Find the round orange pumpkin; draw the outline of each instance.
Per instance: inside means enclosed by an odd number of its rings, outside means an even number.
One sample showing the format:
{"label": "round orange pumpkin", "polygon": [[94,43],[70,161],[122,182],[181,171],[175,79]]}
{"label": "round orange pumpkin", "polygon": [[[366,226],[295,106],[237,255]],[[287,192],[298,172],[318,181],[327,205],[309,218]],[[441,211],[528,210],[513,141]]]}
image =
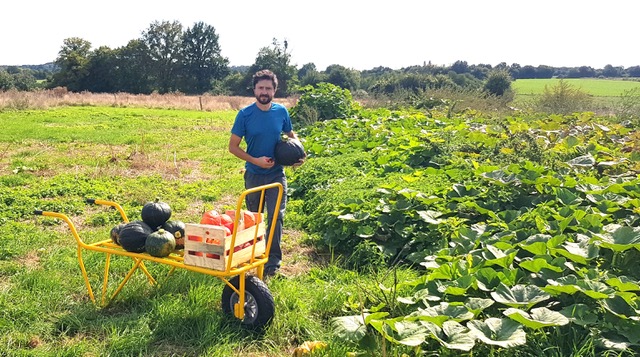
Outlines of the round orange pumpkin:
{"label": "round orange pumpkin", "polygon": [[221,215],[215,210],[211,210],[206,212],[205,212],[202,217],[200,223],[203,224],[214,225],[218,226],[222,225],[221,220]]}
{"label": "round orange pumpkin", "polygon": [[256,224],[256,221],[254,213],[250,211],[244,210],[243,211],[243,215],[245,229],[253,226]]}

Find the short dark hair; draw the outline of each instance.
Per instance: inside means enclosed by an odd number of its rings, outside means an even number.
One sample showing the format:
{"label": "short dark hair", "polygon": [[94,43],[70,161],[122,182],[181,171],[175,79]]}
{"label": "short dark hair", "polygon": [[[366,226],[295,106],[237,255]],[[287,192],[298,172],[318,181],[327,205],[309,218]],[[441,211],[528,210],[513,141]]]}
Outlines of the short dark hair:
{"label": "short dark hair", "polygon": [[277,89],[278,84],[278,80],[276,74],[271,71],[267,69],[264,69],[257,72],[253,75],[253,87],[255,88],[256,85],[259,81],[264,80],[271,80],[274,86],[274,89]]}

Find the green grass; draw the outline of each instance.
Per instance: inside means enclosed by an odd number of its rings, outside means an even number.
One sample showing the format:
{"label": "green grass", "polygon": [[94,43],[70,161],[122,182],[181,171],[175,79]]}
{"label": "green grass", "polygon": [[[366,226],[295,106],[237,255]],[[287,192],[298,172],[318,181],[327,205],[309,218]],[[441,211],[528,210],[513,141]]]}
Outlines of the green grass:
{"label": "green grass", "polygon": [[[640,88],[640,81],[604,79],[588,79],[582,78],[580,79],[562,79],[566,82],[578,89],[596,97],[616,97],[620,96],[626,91],[636,88]],[[544,92],[545,86],[552,87],[558,83],[561,79],[518,79],[512,83],[512,88],[516,91],[517,95],[539,95]]]}
{"label": "green grass", "polygon": [[[347,194],[368,198],[366,189],[379,187],[382,182],[420,189],[431,187],[436,194],[464,176],[462,170],[447,170],[448,179],[432,178],[429,167],[414,175],[389,165],[400,159],[393,157],[387,166],[391,173],[371,172],[364,155],[338,155],[324,159],[312,158],[299,170],[288,172],[292,180],[299,174],[297,185],[308,183],[307,189],[316,191],[318,200],[310,202],[311,195],[293,198],[288,208],[283,241],[285,278],[272,279],[267,283],[276,303],[275,321],[263,332],[249,331],[221,311],[220,298],[224,284],[217,278],[180,270],[167,277],[168,267],[149,262],[148,267],[161,284],[152,287],[138,271],[110,307],[98,309],[89,300],[77,260],[77,246],[66,225],[57,220],[32,216],[35,208],[67,213],[77,226],[80,236],[89,243],[107,238],[110,228],[119,222],[117,212],[84,204],[85,197],[112,199],[122,205],[130,219],[138,219],[142,205],[158,196],[172,205],[172,218],[194,223],[205,209],[229,207],[242,191],[242,162],[228,154],[226,147],[235,112],[210,112],[94,107],[64,107],[48,110],[0,111],[0,124],[5,129],[0,136],[0,236],[0,285],[0,356],[76,356],[80,355],[121,356],[291,356],[293,349],[306,341],[325,341],[329,348],[312,356],[345,356],[347,352],[365,351],[338,338],[330,321],[333,317],[362,314],[362,307],[396,312],[406,307],[395,297],[408,297],[414,286],[397,287],[407,291],[394,291],[395,282],[414,282],[424,271],[399,269],[392,272],[369,270],[358,272],[341,268],[346,258],[321,250],[315,244],[322,239],[299,229],[307,218],[300,208],[315,204],[315,210],[321,210],[322,198],[329,198],[339,205]],[[574,329],[557,329],[528,333],[526,346],[507,350],[481,344],[469,354],[443,348],[431,338],[421,351],[446,356],[466,355],[509,356],[558,355],[571,350],[575,355],[596,356],[598,351],[590,334],[577,336]],[[84,259],[95,293],[99,297],[106,257],[97,253],[86,253]],[[132,265],[128,258],[112,257],[109,291],[114,289]],[[395,120],[394,140],[423,153],[422,141],[402,141],[412,123],[405,117]],[[414,348],[386,343],[386,355],[380,345],[366,356],[417,355]],[[446,139],[453,156],[465,149],[470,162],[478,159],[477,146]],[[325,135],[323,147],[371,142],[371,136],[360,140],[341,140],[329,130],[321,130]],[[345,126],[334,129],[353,135]],[[517,137],[511,144],[523,145]],[[370,204],[384,204],[380,199]],[[343,174],[345,179],[332,180]]]}

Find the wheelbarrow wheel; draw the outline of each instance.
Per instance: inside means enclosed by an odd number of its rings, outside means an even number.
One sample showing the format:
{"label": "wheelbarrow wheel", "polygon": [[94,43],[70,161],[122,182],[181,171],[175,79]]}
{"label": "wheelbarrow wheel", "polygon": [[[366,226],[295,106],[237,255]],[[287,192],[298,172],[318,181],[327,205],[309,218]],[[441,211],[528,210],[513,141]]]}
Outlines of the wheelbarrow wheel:
{"label": "wheelbarrow wheel", "polygon": [[[251,328],[261,328],[267,325],[271,320],[274,314],[275,309],[275,305],[272,294],[265,283],[260,279],[255,276],[250,275],[246,275],[245,280],[245,293],[244,316],[242,324]],[[222,295],[222,308],[224,312],[233,316],[234,306],[239,300],[238,294],[229,286],[225,285]],[[228,281],[237,289],[239,289],[239,277],[237,276]]]}

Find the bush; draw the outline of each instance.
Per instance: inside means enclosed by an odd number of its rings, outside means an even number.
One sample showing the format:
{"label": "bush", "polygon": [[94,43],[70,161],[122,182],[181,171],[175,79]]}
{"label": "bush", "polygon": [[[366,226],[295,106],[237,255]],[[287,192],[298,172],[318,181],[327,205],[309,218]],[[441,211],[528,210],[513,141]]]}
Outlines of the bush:
{"label": "bush", "polygon": [[636,119],[640,118],[640,88],[637,87],[632,89],[624,91],[622,95],[619,100],[618,105],[616,109],[616,115],[621,119],[629,120],[634,118]]}
{"label": "bush", "polygon": [[343,119],[351,116],[355,114],[361,109],[359,104],[353,100],[352,96],[349,90],[341,88],[329,83],[319,83],[316,87],[306,86],[301,89],[302,94],[296,105],[290,111],[291,118],[295,121],[310,124],[316,121],[323,121],[329,119]]}
{"label": "bush", "polygon": [[591,97],[586,93],[568,83],[561,79],[558,83],[550,87],[549,86],[545,86],[544,92],[535,104],[537,111],[556,114],[569,114],[587,110],[591,103]]}
{"label": "bush", "polygon": [[489,73],[487,80],[484,85],[484,89],[490,94],[498,96],[502,96],[510,91],[511,87],[511,83],[512,79],[508,71],[504,70],[496,70]]}

